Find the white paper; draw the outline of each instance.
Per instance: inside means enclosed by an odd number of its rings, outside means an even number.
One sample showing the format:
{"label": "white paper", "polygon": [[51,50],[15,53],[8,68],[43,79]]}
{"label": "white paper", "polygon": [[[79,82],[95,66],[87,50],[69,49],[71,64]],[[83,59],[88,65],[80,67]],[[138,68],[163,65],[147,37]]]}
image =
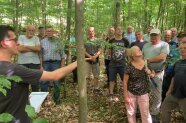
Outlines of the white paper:
{"label": "white paper", "polygon": [[40,110],[42,104],[47,96],[49,92],[32,92],[29,96],[30,104],[33,108],[34,106],[35,111],[38,113]]}

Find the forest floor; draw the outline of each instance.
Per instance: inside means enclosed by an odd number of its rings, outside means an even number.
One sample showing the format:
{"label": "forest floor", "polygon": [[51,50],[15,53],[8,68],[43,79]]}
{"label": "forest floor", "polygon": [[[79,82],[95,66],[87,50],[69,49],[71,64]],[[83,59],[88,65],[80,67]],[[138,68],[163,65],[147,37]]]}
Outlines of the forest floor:
{"label": "forest floor", "polygon": [[[109,99],[108,88],[103,88],[106,84],[106,74],[104,74],[104,64],[103,59],[101,56],[100,67],[100,80],[99,80],[102,93],[102,95],[97,95],[93,93],[93,88],[91,82],[87,82],[87,97],[88,113],[87,117],[88,121],[88,123],[128,123],[127,118],[126,109],[124,103],[123,95],[120,91],[119,93],[120,83],[118,82],[116,90],[116,96],[120,100],[114,101],[110,101]],[[50,123],[78,123],[79,104],[79,100],[78,83],[73,83],[72,77],[72,73],[66,77],[66,87],[64,90],[64,82],[62,82],[62,87],[61,96],[62,94],[61,102],[59,105],[55,105],[55,104],[52,99],[51,95],[52,91],[47,98],[43,104],[41,108],[41,110],[38,114],[39,117],[43,117],[47,119]],[[172,115],[171,123],[183,123],[183,116],[178,111],[174,111],[173,110]],[[138,116],[137,121],[137,123],[141,123],[140,116]]]}
{"label": "forest floor", "polygon": [[[107,88],[103,88],[103,87],[106,83],[106,78],[104,74],[101,74],[100,80],[100,84],[102,89],[102,95],[96,95],[93,93],[91,83],[88,83],[87,92],[88,113],[87,117],[88,119],[88,123],[127,123],[127,119],[126,110],[124,103],[123,94],[119,94],[118,88],[116,91],[118,92],[117,96],[119,100],[114,102],[115,101],[109,101],[108,90]],[[71,77],[72,79],[72,75],[69,75],[66,79],[66,97],[64,97],[64,86],[62,86],[62,100],[61,104],[57,105],[56,106],[52,100],[51,95],[52,94],[49,95],[42,106],[40,113],[38,115],[45,118],[51,123],[78,123],[78,99],[79,101],[78,92],[78,87],[77,83],[73,83]],[[181,114],[179,112],[175,111],[172,115],[172,123],[183,123],[183,118]],[[137,118],[137,123],[141,123],[141,122],[140,118]]]}

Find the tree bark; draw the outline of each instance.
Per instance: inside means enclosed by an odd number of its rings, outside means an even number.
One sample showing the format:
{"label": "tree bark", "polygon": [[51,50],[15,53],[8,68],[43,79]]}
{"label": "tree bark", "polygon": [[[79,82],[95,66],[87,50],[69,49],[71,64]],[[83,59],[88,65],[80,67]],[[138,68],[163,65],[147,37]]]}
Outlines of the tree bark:
{"label": "tree bark", "polygon": [[184,32],[186,32],[186,3],[184,6],[184,11],[185,15],[184,20],[185,18],[184,23]]}
{"label": "tree bark", "polygon": [[128,7],[128,25],[131,25],[131,17],[132,13],[131,15],[132,9],[132,0],[129,0]]}
{"label": "tree bark", "polygon": [[41,9],[42,13],[41,11],[42,15],[42,23],[45,27],[47,23],[46,14],[46,6],[47,8],[46,4],[47,6],[47,1],[46,0],[42,0],[41,3]]}
{"label": "tree bark", "polygon": [[76,4],[75,19],[75,32],[77,47],[77,57],[78,67],[77,69],[78,73],[78,77],[79,95],[79,123],[87,123],[87,84],[85,76],[85,61],[84,59],[85,55],[85,51],[83,39],[83,27],[84,17],[83,10],[84,0],[76,0]]}
{"label": "tree bark", "polygon": [[[67,13],[67,24],[66,33],[67,41],[70,41],[71,25],[71,16],[72,10],[71,12],[72,8],[72,0],[68,0],[68,4]],[[70,48],[66,47],[68,48],[67,53],[67,64],[69,64],[71,60],[71,59],[70,55],[71,57],[70,52]]]}
{"label": "tree bark", "polygon": [[121,4],[120,0],[115,0],[115,7],[114,20],[114,27],[116,27],[120,25],[120,16],[121,8]]}
{"label": "tree bark", "polygon": [[148,27],[148,17],[147,8],[147,4],[148,0],[144,0],[144,19],[143,23],[144,25],[143,32],[146,32]]}
{"label": "tree bark", "polygon": [[158,15],[156,21],[156,28],[158,25],[161,13],[162,3],[164,1],[160,0],[159,7]]}

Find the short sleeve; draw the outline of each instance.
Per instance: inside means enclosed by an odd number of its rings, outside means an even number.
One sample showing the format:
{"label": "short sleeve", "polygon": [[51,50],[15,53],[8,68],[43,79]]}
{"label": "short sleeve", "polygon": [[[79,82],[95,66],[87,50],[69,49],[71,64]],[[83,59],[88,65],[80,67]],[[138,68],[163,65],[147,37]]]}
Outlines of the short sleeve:
{"label": "short sleeve", "polygon": [[36,45],[40,45],[40,42],[38,37],[36,35],[35,37]]}
{"label": "short sleeve", "polygon": [[20,35],[18,38],[18,42],[19,44],[23,44],[23,35]]}
{"label": "short sleeve", "polygon": [[161,53],[169,54],[169,44],[165,42],[162,46],[161,51]]}
{"label": "short sleeve", "polygon": [[124,71],[125,74],[130,74],[131,72],[131,65],[129,64],[127,64]]}
{"label": "short sleeve", "polygon": [[175,69],[177,62],[173,65],[172,77],[173,76],[175,75]]}
{"label": "short sleeve", "polygon": [[23,82],[23,83],[27,83],[31,84],[38,83],[41,77],[43,72],[39,70],[35,70],[27,68],[21,65],[16,65],[16,67],[14,69],[15,73],[14,74],[22,78]]}

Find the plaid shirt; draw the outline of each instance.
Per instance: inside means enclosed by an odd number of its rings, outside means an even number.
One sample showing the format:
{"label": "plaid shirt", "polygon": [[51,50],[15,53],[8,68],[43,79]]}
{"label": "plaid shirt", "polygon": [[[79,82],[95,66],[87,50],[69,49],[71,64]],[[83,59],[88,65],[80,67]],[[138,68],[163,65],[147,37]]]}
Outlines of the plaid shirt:
{"label": "plaid shirt", "polygon": [[60,60],[66,57],[65,56],[63,45],[61,41],[60,43],[60,41],[56,39],[52,39],[52,40],[47,38],[43,38],[45,39],[41,40],[41,47],[42,51],[41,52],[41,56],[43,59],[43,61],[56,60]]}

